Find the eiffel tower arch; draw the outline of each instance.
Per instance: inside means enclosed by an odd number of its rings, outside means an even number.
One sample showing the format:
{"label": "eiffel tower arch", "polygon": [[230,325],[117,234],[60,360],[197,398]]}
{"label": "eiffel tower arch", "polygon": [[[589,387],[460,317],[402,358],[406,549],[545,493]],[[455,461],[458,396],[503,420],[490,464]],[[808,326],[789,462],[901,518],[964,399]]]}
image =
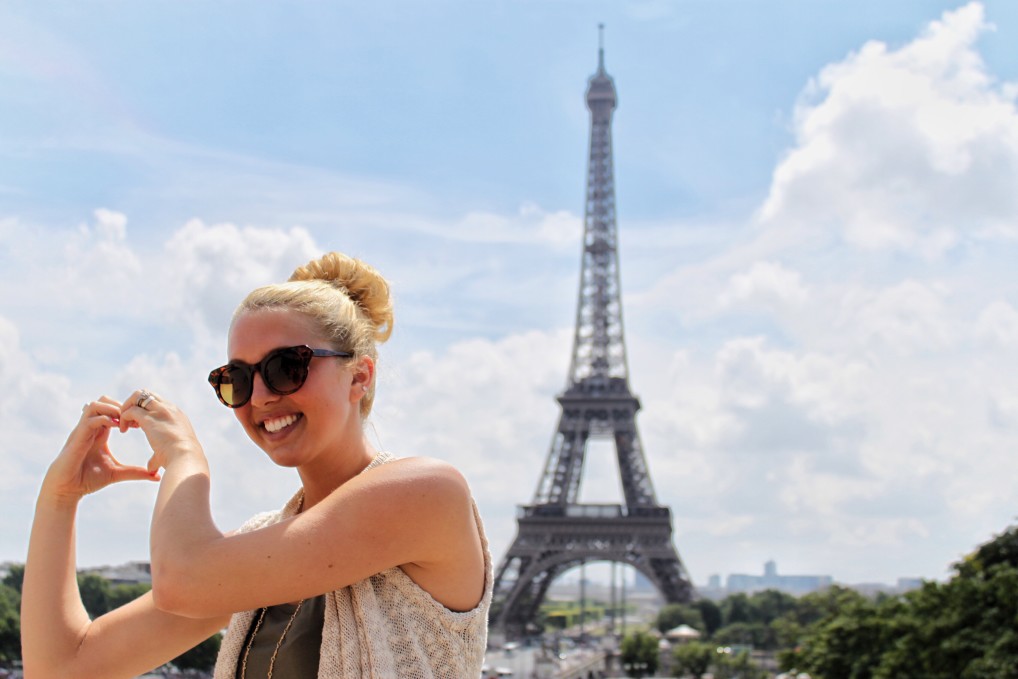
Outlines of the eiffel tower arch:
{"label": "eiffel tower arch", "polygon": [[[641,405],[630,389],[623,326],[618,258],[611,129],[611,118],[618,101],[613,81],[604,68],[604,45],[600,45],[597,71],[589,80],[585,99],[591,114],[591,124],[582,261],[574,340],[567,387],[557,398],[562,413],[532,503],[518,507],[516,536],[497,571],[490,619],[492,627],[513,638],[526,634],[554,577],[577,565],[592,560],[626,563],[644,574],[669,604],[691,601],[695,592],[675,548],[670,509],[657,502],[634,418]],[[594,437],[613,440],[625,504],[579,503],[579,491],[587,443]]]}

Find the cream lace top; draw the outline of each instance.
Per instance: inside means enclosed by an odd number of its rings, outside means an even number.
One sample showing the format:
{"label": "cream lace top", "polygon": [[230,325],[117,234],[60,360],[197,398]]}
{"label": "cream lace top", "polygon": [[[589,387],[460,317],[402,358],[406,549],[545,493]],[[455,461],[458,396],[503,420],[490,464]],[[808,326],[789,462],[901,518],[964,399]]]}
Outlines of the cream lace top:
{"label": "cream lace top", "polygon": [[[493,573],[488,544],[475,502],[473,509],[484,555],[485,586],[481,601],[473,610],[462,612],[451,611],[435,600],[398,567],[389,569],[340,590],[327,593],[318,679],[356,678],[387,679],[460,679],[480,676],[487,639],[487,617],[492,595]],[[248,629],[257,611],[234,613],[223,639],[214,675],[214,679],[233,679]],[[281,511],[259,514],[242,526],[239,532],[253,531],[288,518],[296,513],[301,495],[297,493]],[[396,459],[390,453],[378,453],[366,470]]]}

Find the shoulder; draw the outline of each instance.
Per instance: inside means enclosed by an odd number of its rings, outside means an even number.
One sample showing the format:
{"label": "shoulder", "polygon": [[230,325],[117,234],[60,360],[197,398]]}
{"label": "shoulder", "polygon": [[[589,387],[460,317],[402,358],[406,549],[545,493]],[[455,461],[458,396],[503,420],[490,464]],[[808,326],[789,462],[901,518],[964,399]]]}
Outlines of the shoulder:
{"label": "shoulder", "polygon": [[407,457],[405,458],[396,458],[386,463],[365,471],[358,478],[371,485],[396,486],[402,488],[411,487],[419,489],[431,489],[469,494],[469,487],[466,478],[456,467],[445,461],[428,457]]}
{"label": "shoulder", "polygon": [[355,505],[369,511],[377,518],[387,515],[408,522],[448,520],[457,515],[472,515],[471,505],[473,501],[467,480],[454,466],[444,461],[427,457],[407,457],[393,460],[366,470],[339,489],[336,493],[349,497]]}

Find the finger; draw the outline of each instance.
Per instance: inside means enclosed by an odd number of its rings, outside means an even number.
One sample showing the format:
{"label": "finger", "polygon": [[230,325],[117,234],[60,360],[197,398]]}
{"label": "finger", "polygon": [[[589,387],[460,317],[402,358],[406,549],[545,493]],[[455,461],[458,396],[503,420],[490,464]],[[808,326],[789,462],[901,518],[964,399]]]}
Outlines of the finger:
{"label": "finger", "polygon": [[[98,424],[102,424],[102,426],[110,427],[119,425],[120,413],[119,404],[115,401],[105,396],[101,396],[98,400],[86,403],[82,410],[82,421],[89,420],[93,427]],[[97,417],[101,419],[96,420]]]}
{"label": "finger", "polygon": [[114,474],[129,473],[129,479],[144,478],[150,478],[154,475],[158,477],[157,472],[158,468],[149,468],[132,465],[127,465],[120,462],[113,454],[107,445],[102,450],[107,457],[109,466]]}
{"label": "finger", "polygon": [[83,413],[82,418],[69,437],[69,441],[78,444],[90,445],[107,437],[111,428],[118,426],[118,420],[110,414],[94,413]]}
{"label": "finger", "polygon": [[141,427],[140,418],[145,415],[143,411],[135,406],[127,406],[125,410],[121,412],[118,424],[120,431],[125,432],[131,428],[137,428]]}
{"label": "finger", "polygon": [[140,389],[135,391],[124,401],[122,410],[127,410],[136,407],[145,410],[151,410],[160,404],[161,400],[159,395],[147,389]]}
{"label": "finger", "polygon": [[119,418],[120,411],[119,404],[104,396],[98,399],[85,404],[82,409],[82,419],[98,415],[106,415],[115,419]]}
{"label": "finger", "polygon": [[116,399],[105,395],[99,397],[99,401],[113,408],[115,408],[116,412],[113,419],[120,419],[120,412],[123,408],[123,404]]}
{"label": "finger", "polygon": [[143,467],[135,466],[119,465],[112,470],[112,482],[139,480],[149,480],[158,481],[160,478],[158,471],[151,471]]}
{"label": "finger", "polygon": [[124,432],[131,427],[140,427],[142,414],[152,412],[158,409],[161,404],[160,398],[154,393],[146,389],[140,389],[132,393],[124,402],[121,408],[121,417],[123,421],[120,425],[120,430]]}

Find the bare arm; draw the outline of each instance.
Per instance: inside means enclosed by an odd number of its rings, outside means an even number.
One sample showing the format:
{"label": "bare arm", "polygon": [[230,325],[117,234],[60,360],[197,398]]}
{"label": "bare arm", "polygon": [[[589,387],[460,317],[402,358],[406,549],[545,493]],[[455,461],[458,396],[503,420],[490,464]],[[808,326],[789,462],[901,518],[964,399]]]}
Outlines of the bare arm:
{"label": "bare arm", "polygon": [[91,622],[78,591],[75,563],[75,522],[80,497],[117,481],[158,477],[141,468],[122,465],[110,454],[107,443],[110,428],[118,425],[119,404],[108,399],[91,404],[46,475],[37,504],[23,584],[21,622],[23,661],[27,674],[34,679],[53,677],[134,677],[167,661],[221,629],[228,619],[192,620],[170,615],[156,609],[149,594]]}
{"label": "bare arm", "polygon": [[181,615],[201,617],[292,601],[345,587],[386,569],[398,566],[440,602],[453,610],[470,610],[480,601],[484,585],[483,556],[466,481],[446,463],[420,458],[399,460],[363,473],[347,482],[319,504],[293,518],[250,533],[222,537],[208,519],[208,479],[200,459],[183,456],[169,463],[161,486],[152,528],[153,589],[157,606]]}

